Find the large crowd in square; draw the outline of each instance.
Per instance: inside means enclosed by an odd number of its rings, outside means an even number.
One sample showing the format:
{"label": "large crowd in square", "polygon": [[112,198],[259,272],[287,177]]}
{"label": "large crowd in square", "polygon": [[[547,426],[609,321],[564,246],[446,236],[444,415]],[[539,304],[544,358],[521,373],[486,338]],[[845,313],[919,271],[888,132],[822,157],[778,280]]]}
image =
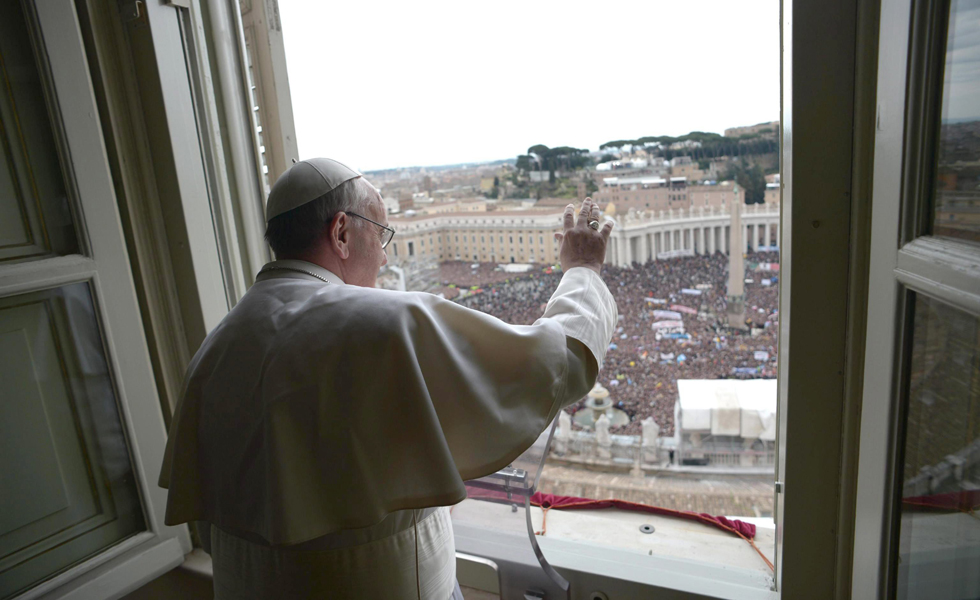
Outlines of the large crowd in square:
{"label": "large crowd in square", "polygon": [[[727,326],[728,255],[720,253],[637,263],[629,267],[603,266],[602,277],[617,302],[620,319],[599,374],[599,382],[608,389],[615,405],[630,416],[630,424],[617,428],[614,433],[638,434],[641,430],[640,420],[652,416],[660,427],[661,435],[673,435],[677,379],[772,378],[776,376],[778,305],[778,252],[751,252],[745,256],[744,299],[746,330]],[[561,268],[538,264],[524,274],[504,273],[493,264],[452,262],[440,264],[440,277],[445,288],[456,291],[453,300],[516,325],[530,325],[540,318],[561,277]],[[568,408],[573,413],[583,407],[583,401]],[[677,315],[684,325],[678,327]]]}

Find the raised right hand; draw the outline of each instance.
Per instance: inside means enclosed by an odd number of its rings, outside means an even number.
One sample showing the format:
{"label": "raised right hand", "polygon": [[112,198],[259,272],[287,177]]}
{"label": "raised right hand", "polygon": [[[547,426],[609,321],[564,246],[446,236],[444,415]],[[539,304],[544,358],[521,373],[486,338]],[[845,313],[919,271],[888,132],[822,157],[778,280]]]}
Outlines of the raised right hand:
{"label": "raised right hand", "polygon": [[600,275],[606,252],[606,246],[613,227],[613,220],[608,220],[596,231],[586,225],[591,220],[602,221],[601,213],[597,204],[589,197],[583,201],[576,223],[573,203],[566,206],[563,217],[563,233],[555,233],[555,238],[559,243],[559,257],[563,272],[578,266],[590,268]]}

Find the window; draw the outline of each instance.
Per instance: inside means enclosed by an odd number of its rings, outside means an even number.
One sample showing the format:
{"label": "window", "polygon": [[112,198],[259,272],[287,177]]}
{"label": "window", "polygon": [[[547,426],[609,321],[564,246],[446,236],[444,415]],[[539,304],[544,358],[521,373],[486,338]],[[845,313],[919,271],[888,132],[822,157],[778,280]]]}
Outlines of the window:
{"label": "window", "polygon": [[[621,330],[617,331],[600,378],[616,421],[609,428],[615,442],[600,455],[595,422],[584,417],[600,414],[584,401],[570,407],[569,440],[544,470],[541,490],[568,495],[610,495],[674,509],[694,510],[755,520],[765,524],[755,542],[768,557],[773,557],[773,477],[775,421],[771,411],[745,411],[751,427],[732,429],[698,422],[697,410],[691,407],[685,427],[673,415],[681,393],[674,381],[690,373],[692,379],[739,383],[774,385],[778,294],[778,254],[750,253],[740,280],[745,311],[734,334],[726,333],[730,318],[721,310],[727,305],[727,243],[719,241],[716,257],[686,256],[683,249],[701,248],[693,226],[667,239],[639,236],[631,224],[629,239],[613,238],[605,279],[620,302]],[[507,229],[496,232],[502,246],[507,230],[509,246],[501,261],[545,260],[544,221],[532,208],[527,219],[505,217]],[[497,314],[506,320],[529,319],[539,313],[560,275],[537,268],[524,277],[508,274],[506,279],[543,282],[540,293],[530,285],[514,287],[514,309]],[[620,227],[626,222],[627,207],[660,207],[659,192],[627,194],[644,186],[624,184],[622,197],[611,188],[606,198],[630,204],[618,207]],[[637,458],[640,483],[655,477],[666,480],[663,496],[638,486],[616,488],[611,479],[625,479]],[[725,469],[751,480],[745,494],[729,481],[712,490],[699,474]],[[762,34],[772,57],[766,68],[778,68],[778,34],[770,18],[769,33]],[[763,105],[774,120],[779,115],[778,94],[752,99],[753,104]],[[773,574],[762,559],[746,544],[760,581]],[[463,230],[464,242],[456,246],[461,255],[477,257],[476,236],[468,241]],[[669,202],[687,208],[685,193],[668,183]],[[543,544],[562,539],[557,518]],[[769,165],[779,164],[774,149],[765,158]],[[676,275],[667,285],[658,268]],[[631,260],[648,264],[641,268],[624,266]],[[534,229],[539,231],[539,249],[533,247]],[[606,538],[599,544],[614,545],[623,540]],[[654,315],[654,311],[677,314],[670,318]],[[637,131],[636,135],[658,135],[663,132]],[[652,177],[668,174],[654,166]],[[653,328],[661,319],[675,324]],[[647,417],[656,420],[656,426],[642,424]],[[601,482],[584,486],[586,476]],[[529,224],[528,230],[518,230],[514,224]],[[708,367],[714,357],[723,366]],[[562,194],[570,191],[561,177]],[[658,261],[656,254],[675,253]],[[458,175],[447,168],[446,179]],[[666,154],[653,155],[662,164]],[[470,295],[475,303],[487,298]],[[646,299],[664,301],[655,305]]]}
{"label": "window", "polygon": [[411,242],[408,242],[408,250],[409,256],[413,256],[415,255],[414,242],[409,241]]}
{"label": "window", "polygon": [[[154,480],[164,448],[160,399],[143,325],[113,182],[115,159],[107,154],[91,80],[81,24],[74,4],[47,11],[31,2],[4,5],[0,19],[0,54],[3,58],[0,110],[4,124],[0,151],[5,165],[0,202],[0,357],[0,378],[4,382],[0,407],[0,475],[3,512],[0,516],[0,596],[87,594],[77,586],[83,578],[90,585],[88,595],[117,596],[178,564],[191,547],[187,527],[163,528],[165,501]],[[210,219],[210,206],[205,202],[189,209],[188,219]],[[125,573],[112,573],[111,561],[128,565]],[[183,58],[169,66],[184,70]],[[188,153],[201,152],[196,144],[187,148]],[[193,189],[206,199],[207,190]]]}
{"label": "window", "polygon": [[879,129],[876,137],[874,207],[886,215],[888,227],[879,227],[872,239],[871,274],[881,282],[869,291],[867,346],[894,349],[887,357],[866,361],[862,419],[893,419],[893,429],[872,428],[862,446],[858,474],[858,511],[876,510],[890,518],[874,523],[858,521],[855,533],[855,593],[914,599],[968,597],[980,595],[977,557],[980,537],[976,493],[980,467],[975,454],[980,446],[980,272],[980,236],[975,205],[980,147],[973,132],[980,130],[980,75],[971,60],[980,5],[968,0],[952,0],[947,3],[914,2],[910,28],[907,10],[883,5],[883,27],[898,19],[910,33],[881,39],[879,53],[884,58],[878,92],[906,98],[905,127]]}

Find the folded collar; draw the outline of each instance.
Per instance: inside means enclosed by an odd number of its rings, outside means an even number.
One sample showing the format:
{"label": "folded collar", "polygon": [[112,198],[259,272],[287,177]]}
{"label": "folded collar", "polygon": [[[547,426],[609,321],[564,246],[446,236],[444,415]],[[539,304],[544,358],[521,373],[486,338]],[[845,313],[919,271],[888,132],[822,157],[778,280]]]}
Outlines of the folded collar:
{"label": "folded collar", "polygon": [[291,259],[282,259],[265,264],[256,279],[256,281],[279,277],[301,278],[320,281],[319,277],[330,283],[338,285],[345,285],[345,283],[338,275],[323,267],[307,261]]}

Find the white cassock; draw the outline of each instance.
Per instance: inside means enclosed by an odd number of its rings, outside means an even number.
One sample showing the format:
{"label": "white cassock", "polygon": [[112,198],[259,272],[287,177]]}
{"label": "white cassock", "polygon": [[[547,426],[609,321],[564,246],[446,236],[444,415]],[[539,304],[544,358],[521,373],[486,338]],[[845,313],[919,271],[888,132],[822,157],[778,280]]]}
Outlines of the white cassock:
{"label": "white cassock", "polygon": [[617,321],[616,303],[600,277],[588,268],[573,268],[564,274],[542,317],[530,326],[513,325],[430,294],[348,286],[332,272],[301,260],[271,262],[235,308],[209,334],[190,364],[184,391],[173,418],[159,485],[169,489],[166,523],[172,525],[196,520],[211,523],[215,598],[450,598],[455,584],[455,551],[448,507],[466,498],[465,482],[505,467],[531,445],[562,408],[583,398],[593,386]]}

